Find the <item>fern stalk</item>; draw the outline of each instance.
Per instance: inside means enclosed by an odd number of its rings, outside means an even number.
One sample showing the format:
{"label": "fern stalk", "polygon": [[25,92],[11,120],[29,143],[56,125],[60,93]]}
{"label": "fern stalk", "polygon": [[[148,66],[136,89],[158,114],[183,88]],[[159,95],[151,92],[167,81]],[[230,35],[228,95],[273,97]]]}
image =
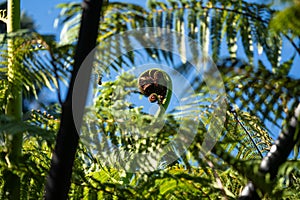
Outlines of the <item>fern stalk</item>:
{"label": "fern stalk", "polygon": [[[20,0],[8,0],[7,11],[8,11],[7,28],[7,32],[9,36],[8,43],[8,86],[10,93],[7,101],[6,114],[16,120],[22,120],[22,92],[21,85],[16,82],[15,80],[17,76],[17,66],[18,64],[14,56],[15,49],[14,44],[14,40],[10,34],[15,32],[20,29]],[[15,134],[8,134],[8,153],[6,157],[7,162],[9,168],[15,168],[21,156],[22,146],[22,133]],[[20,199],[20,177],[10,170],[6,174],[7,177],[5,185],[5,193],[9,199]]]}
{"label": "fern stalk", "polygon": [[[52,157],[51,165],[45,188],[45,200],[62,199],[68,199],[68,195],[71,183],[72,170],[75,158],[76,150],[78,146],[79,138],[79,133],[75,125],[73,109],[72,105],[76,105],[76,109],[80,110],[81,116],[77,115],[77,122],[82,120],[82,116],[84,112],[84,107],[87,93],[83,93],[82,97],[73,98],[75,81],[75,80],[80,69],[80,67],[85,67],[85,70],[90,70],[93,62],[92,55],[93,57],[93,49],[95,48],[98,31],[100,16],[104,0],[83,0],[82,5],[82,15],[77,46],[76,52],[74,58],[74,64],[68,91],[65,102],[62,105],[62,113],[61,117],[60,128],[57,135],[55,148]],[[87,77],[85,84],[81,82],[81,87],[86,88],[82,91],[88,91],[89,77],[91,72],[86,71],[85,74],[81,74],[80,77]],[[89,59],[82,65],[83,61],[88,57]]]}

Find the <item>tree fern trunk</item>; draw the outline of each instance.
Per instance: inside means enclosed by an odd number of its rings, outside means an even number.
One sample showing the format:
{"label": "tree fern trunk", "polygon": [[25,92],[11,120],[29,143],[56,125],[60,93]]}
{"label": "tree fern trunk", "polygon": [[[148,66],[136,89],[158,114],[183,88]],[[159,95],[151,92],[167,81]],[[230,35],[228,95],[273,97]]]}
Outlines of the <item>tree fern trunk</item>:
{"label": "tree fern trunk", "polygon": [[[47,179],[45,195],[45,199],[50,200],[63,199],[67,199],[70,186],[70,182],[75,155],[78,144],[79,136],[74,123],[74,119],[72,111],[72,103],[73,89],[76,76],[83,61],[96,45],[96,39],[98,34],[98,30],[101,8],[103,4],[103,0],[84,0],[82,5],[83,11],[79,36],[76,52],[74,59],[75,61],[67,96],[65,101],[62,106],[62,112],[60,128],[57,136],[55,149],[53,153],[50,171]],[[77,109],[84,110],[84,103],[83,105],[78,105]],[[75,116],[79,118],[83,116]],[[87,92],[88,88],[85,89]]]}
{"label": "tree fern trunk", "polygon": [[[15,80],[17,75],[17,67],[18,63],[14,57],[14,42],[13,38],[9,37],[8,42],[8,86],[10,93],[8,99],[6,110],[6,114],[12,117],[16,120],[21,120],[22,116],[22,92],[21,85],[17,84]],[[19,158],[21,157],[22,145],[22,133],[19,133],[12,135],[8,133],[8,145],[8,153],[6,157],[6,160],[10,169],[14,168],[18,163]],[[20,28],[20,0],[9,0],[7,7],[8,16],[7,25],[7,33],[9,34],[18,31]],[[10,199],[20,199],[20,177],[12,171],[9,170],[4,173],[6,180],[4,188],[6,197]]]}

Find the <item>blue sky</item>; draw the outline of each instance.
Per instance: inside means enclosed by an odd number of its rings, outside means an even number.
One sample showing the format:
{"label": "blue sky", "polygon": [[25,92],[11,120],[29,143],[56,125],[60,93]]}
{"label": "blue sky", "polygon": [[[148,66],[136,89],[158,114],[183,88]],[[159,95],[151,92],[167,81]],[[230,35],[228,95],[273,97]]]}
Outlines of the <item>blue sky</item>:
{"label": "blue sky", "polygon": [[60,3],[72,2],[73,1],[74,3],[74,0],[21,0],[21,10],[26,12],[27,14],[33,18],[38,28],[39,33],[46,34],[59,34],[59,30],[58,29],[54,29],[54,26],[53,26],[55,18],[59,15],[60,10],[56,8],[56,5]]}
{"label": "blue sky", "polygon": [[[26,12],[29,16],[33,18],[37,26],[38,32],[42,34],[55,34],[59,40],[60,28],[54,28],[54,20],[58,17],[60,10],[55,6],[60,3],[73,2],[82,2],[82,0],[21,0],[21,10]],[[284,42],[284,45],[282,53],[282,59],[283,61],[290,57],[291,53],[291,49],[294,52],[293,48],[289,42]],[[296,78],[300,78],[300,73],[299,66],[296,66],[296,63],[300,63],[300,56],[297,54],[294,65],[290,74],[291,76]],[[147,1],[145,0],[120,0],[118,1],[125,2],[135,3],[145,7]],[[259,1],[253,0],[249,0],[249,2],[257,2]],[[117,0],[109,0],[112,2]],[[0,0],[1,3],[4,0]],[[265,58],[259,58],[263,60]]]}
{"label": "blue sky", "polygon": [[[22,11],[26,11],[27,14],[33,18],[38,28],[38,32],[42,34],[55,34],[58,40],[60,29],[58,28],[54,28],[54,23],[55,19],[59,14],[60,10],[56,8],[56,5],[60,3],[72,2],[77,1],[77,2],[81,2],[81,0],[21,0],[21,7]],[[283,52],[282,51],[283,57],[282,55],[283,60],[288,57],[289,57],[290,51],[290,50],[294,48],[289,43],[285,43],[284,45]],[[290,75],[293,77],[300,78],[300,71],[298,67],[294,66],[292,70]],[[142,6],[145,6],[147,1],[145,0],[132,1],[130,0],[119,0],[122,2],[132,2],[138,4]],[[298,55],[296,58],[296,62],[294,63],[300,63],[300,59]],[[249,2],[258,2],[253,0],[249,0]],[[110,0],[110,2],[115,1],[117,0]]]}
{"label": "blue sky", "polygon": [[[34,19],[38,29],[38,32],[42,34],[55,34],[58,40],[60,29],[55,29],[53,25],[54,25],[55,18],[59,15],[60,10],[56,8],[56,5],[60,3],[72,2],[77,1],[77,2],[81,2],[81,0],[21,0],[21,9]],[[290,75],[293,77],[300,78],[300,73],[299,66],[296,66],[296,63],[300,63],[300,58],[298,54],[294,67],[293,67]],[[284,44],[283,57],[282,55],[283,59],[289,57],[290,55],[290,50],[294,48],[288,43],[286,41]],[[132,2],[137,3],[142,6],[146,4],[146,0],[137,0],[133,1],[129,0],[121,0],[119,1],[126,2]],[[276,132],[279,131],[278,129]],[[253,0],[250,1],[253,2]]]}
{"label": "blue sky", "polygon": [[[54,29],[53,25],[54,23],[55,18],[59,15],[60,10],[56,8],[56,4],[57,5],[61,3],[74,2],[82,2],[82,0],[21,0],[21,10],[26,12],[27,14],[33,18],[38,28],[39,33],[44,34],[54,34],[59,35],[59,29]],[[129,0],[119,0],[122,2],[133,2],[140,5],[144,5],[146,4],[146,0],[131,1]],[[110,0],[111,3],[114,0]]]}

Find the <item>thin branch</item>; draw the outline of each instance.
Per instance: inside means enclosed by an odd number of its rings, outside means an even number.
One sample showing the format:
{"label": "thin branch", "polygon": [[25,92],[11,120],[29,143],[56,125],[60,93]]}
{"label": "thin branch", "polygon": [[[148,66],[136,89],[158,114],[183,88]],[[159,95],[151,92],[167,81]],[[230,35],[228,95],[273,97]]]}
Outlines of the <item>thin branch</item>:
{"label": "thin branch", "polygon": [[287,38],[294,48],[295,48],[299,55],[300,55],[300,48],[296,45],[291,37],[286,34],[282,34],[285,35],[283,36]]}
{"label": "thin branch", "polygon": [[262,159],[263,157],[263,156],[261,152],[255,142],[250,134],[240,121],[238,118],[236,111],[234,109],[230,109],[230,111],[234,116],[235,120],[239,123],[248,136],[251,141],[255,147],[257,151],[261,157]]}
{"label": "thin branch", "polygon": [[57,94],[58,100],[61,106],[63,102],[62,103],[61,92],[61,88],[59,79],[58,70],[57,65],[56,67],[57,63],[56,60],[52,54],[51,53],[52,60],[50,61],[54,68],[54,72],[55,78],[57,82],[58,85],[56,86],[58,87],[57,90]]}
{"label": "thin branch", "polygon": [[223,195],[223,199],[226,200],[228,199],[226,193],[226,192],[222,183],[221,179],[215,169],[214,165],[211,161],[207,159],[206,161],[207,163],[211,168],[213,172],[213,174],[216,180],[217,184],[219,187]]}

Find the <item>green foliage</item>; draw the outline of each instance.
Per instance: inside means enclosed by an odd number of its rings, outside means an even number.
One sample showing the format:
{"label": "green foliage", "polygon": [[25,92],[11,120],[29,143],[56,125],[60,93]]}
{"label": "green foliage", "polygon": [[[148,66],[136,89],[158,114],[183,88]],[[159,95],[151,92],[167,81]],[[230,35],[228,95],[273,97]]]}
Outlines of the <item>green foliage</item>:
{"label": "green foliage", "polygon": [[[120,51],[118,41],[108,46],[105,39],[119,32],[150,26],[168,28],[184,34],[198,41],[203,47],[203,51],[209,54],[217,64],[222,75],[227,93],[228,104],[235,108],[239,123],[229,108],[226,114],[226,119],[221,138],[209,155],[203,156],[201,145],[207,132],[205,122],[210,120],[210,108],[204,105],[200,105],[200,110],[189,110],[197,101],[178,109],[190,111],[203,116],[198,126],[194,140],[184,154],[169,164],[164,164],[164,157],[160,158],[160,171],[131,173],[116,166],[110,166],[99,154],[105,147],[105,143],[91,129],[106,137],[107,141],[125,151],[132,153],[152,152],[170,143],[180,125],[187,121],[189,117],[180,119],[172,112],[163,119],[165,123],[162,129],[156,130],[151,125],[158,122],[156,117],[142,111],[144,107],[138,106],[128,100],[129,95],[137,94],[137,77],[122,72],[115,80],[104,81],[95,91],[94,106],[89,108],[89,115],[85,116],[85,124],[82,129],[81,142],[75,162],[69,199],[216,199],[220,198],[236,199],[244,185],[251,179],[259,188],[259,194],[265,199],[299,199],[299,162],[297,157],[281,166],[277,177],[272,181],[258,171],[259,167],[260,155],[256,148],[265,156],[273,143],[271,126],[282,128],[282,122],[286,122],[300,100],[299,79],[288,77],[297,56],[293,38],[288,41],[294,46],[294,51],[286,61],[281,61],[282,42],[284,37],[298,38],[297,26],[290,25],[300,23],[295,17],[297,13],[296,5],[277,14],[269,5],[249,3],[242,1],[169,1],[148,1],[148,9],[132,4],[115,2],[107,4],[101,24],[98,39],[101,48],[107,49],[98,62],[105,65],[112,57],[115,61],[105,73],[130,68],[146,57],[135,52],[116,58]],[[20,123],[3,115],[8,94],[6,60],[7,54],[4,50],[1,54],[3,61],[0,71],[0,111],[1,156],[0,175],[9,174],[5,155],[6,151],[5,138],[17,132],[24,132],[23,156],[17,169],[8,169],[20,175],[22,184],[22,199],[41,199],[43,195],[43,187],[50,163],[50,157],[54,142],[55,134],[59,126],[59,111],[49,107],[45,113],[35,110],[28,113]],[[37,88],[47,87],[54,89],[59,88],[59,79],[65,80],[69,72],[80,23],[80,4],[76,3],[59,4],[61,11],[59,18],[62,29],[60,44],[38,34],[26,31],[17,33],[15,42],[18,47],[15,55],[19,62],[16,83],[22,85],[24,90],[37,96]],[[191,73],[188,64],[169,53],[152,49],[146,49],[147,59],[156,62],[164,62],[186,75]],[[207,96],[209,88],[197,77],[191,76],[190,81],[195,84],[196,95],[206,101],[212,102],[212,98]],[[193,52],[193,46],[180,43],[174,41],[182,52]],[[256,144],[255,148],[245,131],[250,134]],[[143,167],[150,169],[152,164],[145,162]],[[0,179],[0,188],[2,191],[5,179]],[[54,117],[46,112],[53,113]],[[187,130],[191,127],[185,126]]]}
{"label": "green foliage", "polygon": [[[299,81],[288,77],[290,70],[295,58],[291,57],[287,62],[281,63],[282,38],[269,30],[269,23],[275,13],[269,6],[237,1],[208,2],[206,3],[194,1],[169,1],[165,3],[157,1],[148,1],[148,10],[134,5],[126,6],[126,10],[123,3],[113,3],[108,6],[104,15],[104,20],[100,25],[101,32],[99,39],[105,47],[105,39],[119,31],[146,26],[163,27],[169,28],[185,34],[199,41],[208,52],[212,52],[213,57],[222,71],[229,102],[240,105],[241,109],[237,111],[238,116],[244,127],[251,135],[260,151],[265,155],[270,149],[272,141],[269,128],[263,122],[272,124],[281,127],[281,121],[286,119],[297,105],[299,93],[296,86]],[[209,180],[210,189],[197,190],[201,193],[194,192],[197,196],[189,196],[190,192],[182,193],[178,181],[175,187],[172,180],[166,179],[162,182],[170,187],[173,194],[185,194],[186,198],[205,198],[205,194],[209,194],[209,198],[224,196],[236,198],[245,182],[245,178],[252,180],[257,177],[256,183],[261,186],[261,190],[268,193],[266,198],[285,196],[283,182],[278,179],[267,185],[265,177],[258,177],[258,162],[251,161],[260,159],[259,153],[250,141],[244,130],[229,111],[224,131],[224,136],[213,152],[218,158],[212,156],[208,158],[213,164],[216,169],[216,176],[212,176],[201,154],[201,143],[206,130],[200,126],[194,142],[190,147],[188,152],[180,158],[186,172],[195,166],[205,169],[202,178]],[[117,105],[125,109],[126,115],[140,120],[133,122],[144,123],[142,119],[149,116],[140,113],[141,108],[134,107],[131,103],[110,98],[112,93],[117,90],[119,94],[128,95],[129,91],[122,93],[119,87],[126,88],[119,80],[115,80],[116,85],[111,82],[104,83],[96,108],[101,108],[99,117],[103,123],[102,131],[111,136],[111,140],[128,148],[126,139],[122,139],[125,134],[117,135],[119,126],[113,120],[111,114],[115,115],[120,110],[113,110]],[[149,56],[155,54],[153,60],[166,60],[171,66],[176,59],[172,55],[148,50]],[[131,58],[140,55],[132,53],[135,55],[126,55],[130,59],[118,60],[112,67],[118,71],[122,62],[124,66],[136,65]],[[64,34],[66,38],[74,33],[75,27],[78,23],[73,20],[73,25],[67,24]],[[225,41],[227,48],[228,59],[222,59],[221,42]],[[113,57],[114,52],[118,52],[118,45],[111,45],[107,51],[107,55]],[[144,189],[155,199],[160,198],[164,190],[152,194],[149,188]],[[204,94],[208,91],[204,84],[200,84],[196,91],[200,94]],[[178,65],[177,70],[187,73],[185,64]],[[266,57],[268,62],[257,60],[256,53]],[[149,187],[157,182],[148,178],[145,184]],[[140,198],[139,194],[132,192],[127,193],[132,198]],[[246,54],[244,63],[239,57],[240,50]],[[205,179],[200,179],[200,188],[207,187]],[[69,9],[68,16],[76,16],[76,12]],[[166,198],[180,199],[180,196],[162,196]],[[211,185],[218,186],[217,192],[212,189]],[[177,47],[184,50],[182,43]],[[197,82],[197,76],[191,82]],[[120,198],[115,191],[115,198]],[[149,198],[144,193],[142,198]],[[270,64],[273,71],[268,70]],[[141,127],[132,125],[128,127]],[[135,144],[140,142],[132,140]],[[102,186],[107,183],[100,182]],[[187,186],[189,191],[194,191]],[[158,139],[155,144],[159,143]]]}
{"label": "green foliage", "polygon": [[276,32],[281,33],[287,34],[290,33],[295,37],[299,36],[300,34],[300,25],[299,21],[300,11],[300,3],[298,2],[295,3],[295,4],[277,13],[277,15],[273,18],[271,22],[271,26]]}
{"label": "green foliage", "polygon": [[245,108],[250,114],[258,116],[263,121],[269,121],[276,126],[281,127],[280,123],[290,115],[298,104],[300,92],[298,89],[299,79],[295,79],[287,76],[286,70],[283,68],[288,66],[290,68],[292,64],[291,60],[290,60],[280,65],[283,66],[273,73],[264,67],[263,63],[259,61],[259,67],[256,69],[248,64],[235,59],[229,59],[219,64],[221,69],[226,75],[224,79],[229,95],[229,99],[233,104],[237,101],[241,103],[241,108]]}
{"label": "green foliage", "polygon": [[[37,33],[26,30],[22,30],[15,33],[5,36],[6,39],[12,37],[14,38],[14,46],[17,48],[13,55],[16,63],[15,66],[16,69],[15,73],[14,85],[21,85],[25,95],[25,98],[32,95],[37,99],[38,93],[42,88],[46,87],[53,91],[58,90],[59,88],[59,81],[65,82],[69,72],[65,69],[63,69],[66,65],[62,62],[68,61],[71,49],[66,46],[59,46],[53,42],[53,36],[42,36]],[[8,53],[6,48],[2,48],[0,53],[2,58],[0,62],[1,66],[0,70],[0,74],[3,90],[1,90],[1,102],[2,100],[1,109],[4,110],[8,96],[12,92],[8,81],[10,75],[7,68],[8,60]],[[5,47],[7,40],[4,40],[2,46]]]}
{"label": "green foliage", "polygon": [[[21,122],[12,119],[2,115],[0,121],[0,133],[1,137],[0,144],[1,153],[0,172],[5,177],[6,175],[11,173],[19,175],[21,183],[21,199],[26,199],[31,198],[38,199],[42,199],[44,191],[43,187],[49,168],[51,159],[51,154],[55,138],[55,133],[59,125],[59,121],[46,113],[42,113],[39,111],[33,111],[29,114],[28,112],[28,118]],[[5,142],[11,134],[23,132],[24,141],[23,139],[22,158],[18,162],[17,166],[12,168],[8,167],[9,163],[6,157],[7,147]],[[3,188],[6,178],[2,179],[0,184],[1,192],[1,199],[5,199],[3,192]]]}

